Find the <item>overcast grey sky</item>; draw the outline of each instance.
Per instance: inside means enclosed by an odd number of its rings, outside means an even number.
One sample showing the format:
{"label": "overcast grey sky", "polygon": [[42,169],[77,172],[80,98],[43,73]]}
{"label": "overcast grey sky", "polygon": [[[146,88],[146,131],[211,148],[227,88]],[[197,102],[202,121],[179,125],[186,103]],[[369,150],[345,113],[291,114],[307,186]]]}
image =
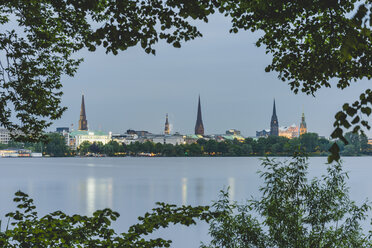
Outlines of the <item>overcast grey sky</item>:
{"label": "overcast grey sky", "polygon": [[182,48],[177,49],[163,42],[156,45],[157,56],[148,55],[139,47],[131,48],[116,55],[106,55],[102,49],[95,52],[81,52],[77,54],[85,59],[75,77],[63,79],[64,88],[63,104],[69,108],[60,120],[56,120],[52,128],[74,124],[75,129],[78,123],[81,99],[81,94],[84,93],[88,123],[91,130],[100,130],[124,133],[127,129],[146,130],[155,133],[163,132],[166,112],[168,113],[173,132],[188,134],[193,133],[196,119],[197,101],[199,93],[201,97],[203,120],[206,134],[224,133],[228,129],[234,128],[240,130],[244,136],[255,136],[255,131],[269,128],[272,111],[273,98],[276,98],[277,112],[280,127],[299,123],[302,111],[304,111],[309,131],[329,136],[332,130],[334,114],[341,109],[343,102],[356,100],[361,92],[369,86],[369,80],[361,81],[342,91],[335,89],[322,89],[317,93],[316,98],[302,94],[294,95],[287,84],[279,80],[276,73],[266,73],[263,68],[271,62],[271,56],[266,54],[264,48],[257,48],[254,44],[260,34],[242,31],[236,35],[228,32],[230,25],[228,19],[220,16],[213,16],[208,24],[203,23],[198,26],[204,37],[183,44]]}

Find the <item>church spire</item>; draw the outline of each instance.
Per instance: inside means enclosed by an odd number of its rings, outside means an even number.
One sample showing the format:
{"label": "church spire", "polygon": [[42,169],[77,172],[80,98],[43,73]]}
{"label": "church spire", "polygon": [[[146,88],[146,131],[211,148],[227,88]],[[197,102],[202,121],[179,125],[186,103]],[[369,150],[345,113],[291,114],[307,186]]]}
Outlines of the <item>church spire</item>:
{"label": "church spire", "polygon": [[303,111],[300,125],[300,135],[307,133],[307,126],[305,120],[304,112]]}
{"label": "church spire", "polygon": [[270,131],[270,135],[275,136],[279,136],[279,128],[278,119],[276,113],[276,107],[275,100],[274,98],[273,108],[273,112],[271,120]]}
{"label": "church spire", "polygon": [[88,129],[88,124],[86,119],[85,104],[84,99],[84,95],[83,93],[82,98],[81,107],[79,123],[79,129],[77,130],[82,131],[87,131]]}
{"label": "church spire", "polygon": [[202,119],[201,106],[200,100],[200,96],[199,94],[198,109],[197,118],[195,128],[195,134],[198,135],[204,135],[204,128]]}
{"label": "church spire", "polygon": [[276,110],[275,99],[274,97],[273,110],[273,115],[271,116],[275,117],[273,116],[277,117],[276,114]]}
{"label": "church spire", "polygon": [[168,112],[166,115],[166,119],[164,133],[166,134],[170,134],[170,128],[168,120]]}

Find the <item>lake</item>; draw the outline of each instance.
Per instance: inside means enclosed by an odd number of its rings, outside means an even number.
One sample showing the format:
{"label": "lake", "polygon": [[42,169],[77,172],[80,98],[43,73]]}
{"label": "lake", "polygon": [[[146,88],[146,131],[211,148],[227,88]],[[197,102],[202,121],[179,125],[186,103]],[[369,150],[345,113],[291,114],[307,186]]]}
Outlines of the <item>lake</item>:
{"label": "lake", "polygon": [[[40,216],[56,210],[61,210],[69,214],[91,215],[95,210],[107,207],[119,212],[121,216],[114,225],[115,229],[118,233],[126,231],[130,225],[137,223],[137,218],[155,207],[155,202],[163,202],[181,205],[210,205],[218,196],[220,190],[229,187],[230,199],[242,202],[249,197],[259,195],[258,187],[263,183],[256,172],[260,167],[260,159],[255,157],[187,158],[128,158],[0,158],[0,218],[4,220],[4,214],[15,209],[15,205],[12,201],[15,191],[20,190],[28,194],[34,199]],[[344,162],[344,169],[349,172],[350,178],[348,182],[352,199],[359,203],[367,198],[372,199],[372,157],[345,157]],[[200,223],[193,227],[172,226],[157,232],[151,237],[160,237],[173,240],[172,247],[181,248],[199,247],[201,241],[205,242],[209,241],[208,232],[208,224]],[[326,157],[310,158],[310,176],[319,176],[326,171]]]}

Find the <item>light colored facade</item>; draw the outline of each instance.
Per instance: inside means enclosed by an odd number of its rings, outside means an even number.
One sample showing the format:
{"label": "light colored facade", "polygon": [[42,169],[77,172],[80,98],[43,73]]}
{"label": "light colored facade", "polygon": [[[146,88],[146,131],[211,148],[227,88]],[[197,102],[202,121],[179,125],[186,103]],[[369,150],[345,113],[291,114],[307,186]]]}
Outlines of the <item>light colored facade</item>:
{"label": "light colored facade", "polygon": [[120,143],[123,144],[128,145],[137,141],[139,141],[138,135],[136,134],[114,134],[116,135],[112,135],[111,139],[113,140],[111,141],[115,141],[120,144]]}
{"label": "light colored facade", "polygon": [[245,138],[239,135],[222,135],[222,137],[224,140],[228,140],[232,141],[236,139],[237,140],[241,142],[242,142],[246,139]]}
{"label": "light colored facade", "polygon": [[289,139],[291,139],[297,137],[298,137],[299,133],[299,127],[294,124],[288,127],[280,127],[279,130],[279,136],[285,137]]}
{"label": "light colored facade", "polygon": [[111,132],[108,133],[99,131],[74,131],[69,133],[69,146],[76,149],[77,148],[84,142],[87,141],[91,143],[97,143],[101,142],[104,145],[111,141]]}
{"label": "light colored facade", "polygon": [[8,144],[11,139],[10,134],[10,133],[7,129],[3,128],[0,128],[0,143],[3,144]]}
{"label": "light colored facade", "polygon": [[184,136],[180,135],[157,135],[159,136],[154,136],[152,137],[152,141],[155,143],[167,144],[178,145],[187,143],[185,141],[185,140]]}
{"label": "light colored facade", "polygon": [[230,129],[226,131],[226,135],[233,135],[240,136],[241,135],[241,131],[234,129]]}

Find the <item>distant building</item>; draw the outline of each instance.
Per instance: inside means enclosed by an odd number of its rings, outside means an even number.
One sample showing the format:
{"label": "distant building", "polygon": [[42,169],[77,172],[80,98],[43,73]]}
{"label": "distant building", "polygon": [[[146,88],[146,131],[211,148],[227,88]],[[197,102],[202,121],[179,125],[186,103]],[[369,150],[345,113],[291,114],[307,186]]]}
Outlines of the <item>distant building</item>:
{"label": "distant building", "polygon": [[126,134],[136,134],[136,131],[131,129],[128,129],[126,132]]}
{"label": "distant building", "polygon": [[88,131],[88,121],[87,123],[85,108],[84,95],[82,95],[81,109],[80,113],[79,126],[78,130],[81,131]]}
{"label": "distant building", "polygon": [[271,120],[270,129],[270,135],[273,136],[278,136],[279,134],[279,126],[278,119],[276,113],[276,109],[275,100],[274,98],[273,108],[273,112]]}
{"label": "distant building", "polygon": [[187,135],[184,137],[185,139],[186,144],[189,144],[196,143],[198,139],[202,139],[205,138],[201,135],[197,135],[196,134],[192,135]]}
{"label": "distant building", "polygon": [[4,128],[0,128],[0,144],[8,144],[11,139],[10,132],[10,131]]}
{"label": "distant building", "polygon": [[136,134],[112,134],[111,139],[113,141],[127,145],[128,145],[137,141],[138,141],[138,135]]}
{"label": "distant building", "polygon": [[226,131],[226,134],[229,135],[236,135],[240,136],[241,134],[242,133],[238,130],[234,129],[230,129]]}
{"label": "distant building", "polygon": [[257,131],[256,132],[256,137],[268,137],[270,134],[270,129],[265,129],[267,130]]}
{"label": "distant building", "polygon": [[90,131],[74,131],[69,133],[69,146],[76,149],[77,148],[84,142],[87,141],[91,143],[97,143],[101,142],[104,145],[111,141],[111,132],[108,133],[99,131],[94,131],[96,132]]}
{"label": "distant building", "polygon": [[67,127],[57,127],[56,130],[57,133],[68,133],[69,132],[69,128]]}
{"label": "distant building", "polygon": [[170,126],[168,120],[168,114],[166,114],[166,119],[164,133],[165,134],[169,135],[170,133]]}
{"label": "distant building", "polygon": [[185,138],[184,136],[180,135],[156,135],[152,137],[152,142],[156,143],[167,144],[177,145],[184,144],[186,143]]}
{"label": "distant building", "polygon": [[58,133],[62,135],[65,139],[65,143],[69,146],[70,139],[70,135],[69,128],[67,127],[57,127],[56,129],[56,133]]}
{"label": "distant building", "polygon": [[151,134],[150,132],[142,130],[141,131],[137,131],[130,129],[129,128],[126,132],[126,134],[135,134],[139,137],[145,137]]}
{"label": "distant building", "polygon": [[297,137],[298,137],[299,131],[299,127],[294,124],[288,127],[283,127],[279,128],[279,136],[285,137],[289,139],[291,139]]}
{"label": "distant building", "polygon": [[[242,142],[246,139],[245,138],[239,135],[223,135],[219,137],[216,140],[216,141],[220,140],[220,141],[224,141],[228,140],[230,141],[237,140],[241,142]],[[222,140],[221,139],[220,137],[222,137]]]}
{"label": "distant building", "polygon": [[201,109],[200,97],[199,95],[198,107],[197,118],[195,126],[195,135],[204,135],[204,125],[203,125]]}
{"label": "distant building", "polygon": [[300,126],[300,135],[307,133],[307,125],[306,125],[304,113],[302,113],[302,116]]}

